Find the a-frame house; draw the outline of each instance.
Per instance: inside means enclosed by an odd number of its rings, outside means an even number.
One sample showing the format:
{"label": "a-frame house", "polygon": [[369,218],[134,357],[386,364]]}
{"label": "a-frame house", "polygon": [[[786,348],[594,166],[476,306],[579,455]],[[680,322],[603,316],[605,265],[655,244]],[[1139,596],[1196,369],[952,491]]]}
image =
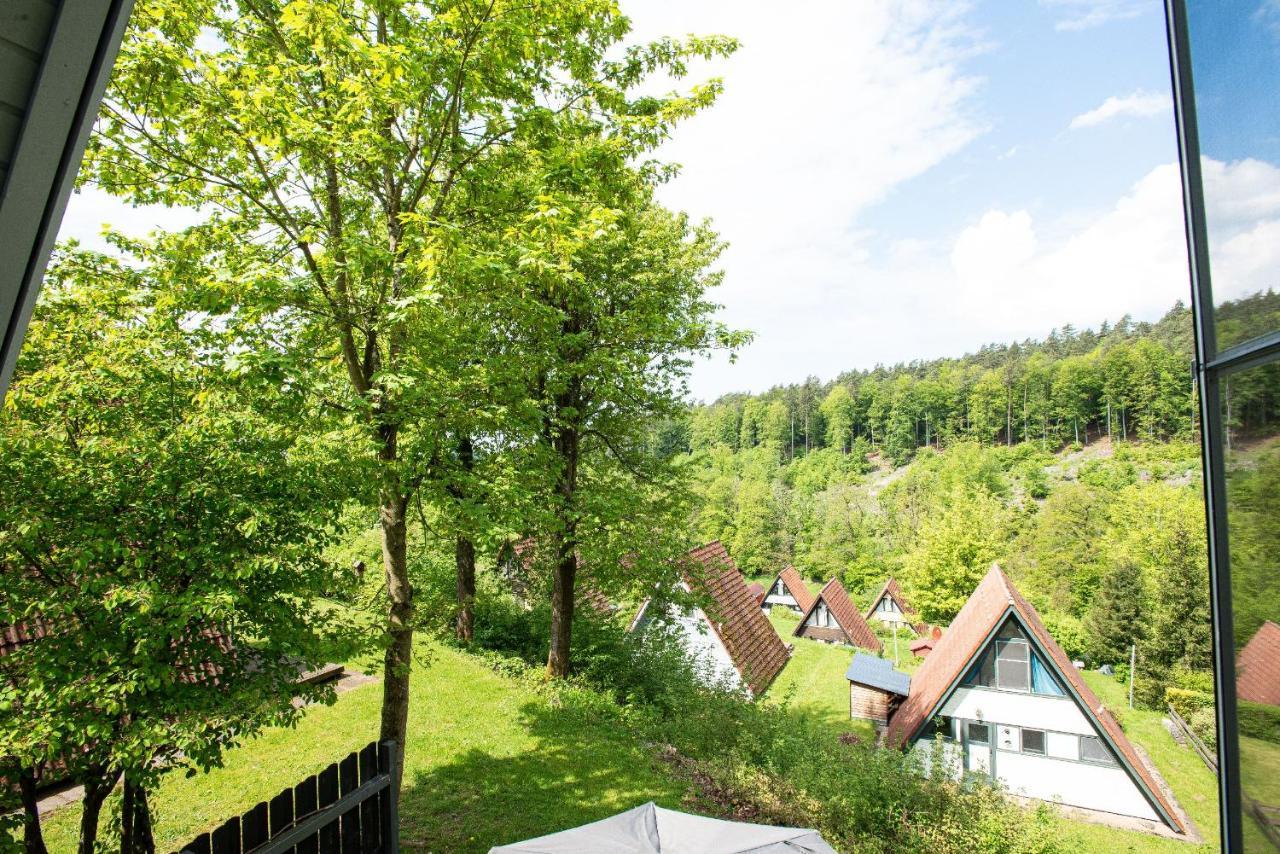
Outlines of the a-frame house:
{"label": "a-frame house", "polygon": [[879,652],[883,646],[850,598],[838,579],[833,578],[823,588],[806,611],[794,632],[795,636],[813,639],[831,643],[845,644]]}
{"label": "a-frame house", "polygon": [[917,634],[923,634],[927,626],[919,620],[918,615],[908,602],[899,584],[891,576],[871,600],[871,604],[863,616],[869,624],[875,619],[888,626],[897,625],[909,629]]}
{"label": "a-frame house", "polygon": [[809,610],[815,598],[798,570],[793,565],[787,565],[773,580],[766,591],[762,607],[783,606],[802,614]]}
{"label": "a-frame house", "polygon": [[955,771],[990,775],[1012,793],[1086,809],[1143,819],[1185,833],[1184,819],[1154,771],[1136,750],[1043,624],[1036,610],[1024,599],[998,566],[994,564],[911,679],[909,695],[890,719],[885,739],[890,746],[915,746],[933,760],[939,738],[944,761]]}
{"label": "a-frame house", "polygon": [[[764,613],[726,549],[718,540],[690,551],[684,558],[682,569],[684,590],[704,594],[708,607],[663,615],[666,623],[676,634],[687,651],[698,663],[708,681],[727,683],[741,689],[753,698],[764,693],[788,661],[792,650],[784,643]],[[658,617],[650,600],[644,600],[630,624],[628,631],[644,631],[648,624]]]}

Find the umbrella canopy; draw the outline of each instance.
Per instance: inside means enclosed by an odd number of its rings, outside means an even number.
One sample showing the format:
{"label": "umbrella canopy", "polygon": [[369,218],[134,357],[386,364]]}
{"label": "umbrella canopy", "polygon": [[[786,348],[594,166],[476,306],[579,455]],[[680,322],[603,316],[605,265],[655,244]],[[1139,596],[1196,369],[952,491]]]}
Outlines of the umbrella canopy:
{"label": "umbrella canopy", "polygon": [[815,830],[782,827],[727,821],[684,813],[659,807],[650,802],[641,806],[602,820],[553,834],[490,849],[491,854],[628,854],[775,854],[836,854]]}

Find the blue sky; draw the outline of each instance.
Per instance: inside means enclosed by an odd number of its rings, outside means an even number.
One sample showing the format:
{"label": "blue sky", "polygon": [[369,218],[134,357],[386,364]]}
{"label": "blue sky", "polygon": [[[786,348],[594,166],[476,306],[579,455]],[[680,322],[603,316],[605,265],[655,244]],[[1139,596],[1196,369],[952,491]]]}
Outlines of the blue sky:
{"label": "blue sky", "polygon": [[689,32],[725,32],[743,39],[740,54],[696,73],[723,76],[727,92],[718,105],[681,128],[663,153],[684,165],[682,176],[662,191],[666,203],[712,218],[731,245],[722,262],[727,278],[717,295],[723,319],[758,336],[733,365],[719,357],[697,364],[692,382],[694,396],[706,400],[730,391],[759,391],[813,374],[828,380],[843,370],[969,352],[988,342],[1043,336],[1064,323],[1090,327],[1125,314],[1152,320],[1189,295],[1162,3],[1157,0],[991,0],[966,4],[907,0],[793,1],[782,11],[759,4],[662,0],[622,0],[640,38]]}
{"label": "blue sky", "polygon": [[[727,90],[716,106],[681,125],[659,156],[683,164],[682,175],[660,190],[666,204],[712,220],[730,246],[721,260],[726,282],[715,294],[725,323],[757,333],[734,365],[721,355],[696,364],[690,385],[700,400],[887,363],[962,354],[989,342],[1039,337],[1067,323],[1083,328],[1127,315],[1155,320],[1189,291],[1162,3],[1158,0],[854,0],[619,0],[634,24],[633,42],[697,32],[737,35],[744,46],[732,58],[695,66],[692,80],[721,76]],[[1273,284],[1280,259],[1280,111],[1269,109],[1247,145],[1206,145],[1204,167],[1216,290],[1227,297]],[[1206,68],[1204,93],[1278,91],[1275,58],[1260,47],[1280,45],[1280,0],[1238,0],[1255,11],[1242,32],[1207,23],[1203,31],[1224,46],[1249,45],[1251,66]],[[73,198],[62,231],[94,246],[103,221],[132,233],[184,225],[196,214],[128,208],[89,189]],[[1222,121],[1239,125],[1255,110]],[[1205,0],[1192,5],[1212,12],[1218,5]],[[1230,63],[1239,51],[1218,50]]]}

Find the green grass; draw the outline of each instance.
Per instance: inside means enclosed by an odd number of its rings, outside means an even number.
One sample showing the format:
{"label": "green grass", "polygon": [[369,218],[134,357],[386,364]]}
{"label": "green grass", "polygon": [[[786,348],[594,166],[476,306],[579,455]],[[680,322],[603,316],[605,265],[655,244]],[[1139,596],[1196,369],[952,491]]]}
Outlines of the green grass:
{"label": "green grass", "polygon": [[[1280,746],[1254,738],[1240,736],[1241,787],[1243,794],[1267,806],[1280,806]],[[1246,849],[1264,851],[1272,847],[1250,816],[1246,815],[1244,826]]]}
{"label": "green grass", "polygon": [[788,702],[790,709],[802,715],[822,721],[843,732],[854,732],[865,738],[874,738],[874,730],[869,722],[851,720],[849,716],[849,687],[845,675],[853,654],[852,648],[827,644],[805,638],[794,637],[793,633],[800,617],[786,608],[773,608],[769,619],[786,643],[794,643],[793,655],[766,694],[766,702]]}
{"label": "green grass", "polygon": [[[422,648],[432,656],[428,665],[418,664],[413,677],[401,818],[402,841],[407,850],[456,852],[486,851],[489,847],[593,821],[650,800],[678,808],[685,790],[640,744],[614,726],[564,722],[541,696],[520,681],[499,675],[472,657],[447,648]],[[342,695],[333,706],[313,708],[295,730],[274,730],[230,753],[225,768],[191,779],[169,774],[154,800],[159,850],[175,850],[203,831],[273,795],[376,737],[381,697],[381,684],[371,684]],[[73,851],[80,808],[72,805],[49,816],[45,826],[51,852]]]}
{"label": "green grass", "polygon": [[[672,808],[687,803],[688,789],[642,745],[611,721],[567,720],[530,684],[494,672],[476,659],[451,649],[423,646],[430,660],[415,667],[400,831],[407,851],[475,851],[599,819],[651,799]],[[272,730],[228,755],[225,768],[192,778],[169,774],[154,799],[159,848],[169,851],[375,738],[381,698],[379,683],[344,693],[333,706],[312,708],[295,730]],[[837,729],[872,736],[869,724],[848,720],[847,680],[843,677],[853,650],[789,636],[798,618],[780,611],[771,620],[796,649],[793,657],[766,696],[766,702],[788,701],[790,709]],[[1124,689],[1112,679],[1089,672],[1085,678],[1108,706],[1119,710],[1128,735],[1147,750],[1208,843],[1203,850],[1216,848],[1218,830],[1215,779],[1191,750],[1177,746],[1162,726],[1160,713],[1125,709]],[[1197,849],[1182,842],[1063,819],[1060,824],[1070,851],[1190,852]],[[1280,795],[1280,777],[1268,769],[1280,766],[1280,748],[1264,744],[1245,755],[1268,759],[1245,766],[1245,781],[1250,790]],[[73,805],[48,816],[45,826],[51,852],[73,851],[79,808]]]}

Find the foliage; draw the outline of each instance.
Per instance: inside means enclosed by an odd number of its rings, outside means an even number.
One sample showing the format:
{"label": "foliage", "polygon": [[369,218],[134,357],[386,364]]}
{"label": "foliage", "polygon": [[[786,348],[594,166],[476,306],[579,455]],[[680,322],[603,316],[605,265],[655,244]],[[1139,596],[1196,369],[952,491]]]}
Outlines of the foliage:
{"label": "foliage", "polygon": [[973,490],[958,489],[943,498],[942,507],[921,524],[915,545],[903,558],[904,579],[910,601],[923,619],[931,623],[947,623],[956,614],[993,563],[1001,556],[1009,523],[1005,506],[987,490],[980,488]]}
{"label": "foliage", "polygon": [[[298,673],[339,652],[333,636],[344,624],[317,600],[342,583],[321,557],[333,532],[335,498],[343,487],[333,447],[305,428],[316,420],[315,406],[283,375],[242,373],[235,350],[217,327],[172,310],[153,274],[105,257],[73,252],[58,258],[46,284],[0,420],[0,464],[8,481],[0,505],[0,625],[44,629],[44,636],[0,658],[0,754],[32,770],[61,762],[88,790],[86,801],[95,808],[122,774],[127,785],[151,790],[160,774],[178,768],[206,769],[218,765],[225,750],[269,724],[295,721],[294,693],[314,693],[295,684]],[[294,329],[264,326],[261,334],[287,340]],[[80,843],[91,847],[97,821],[87,821]]]}
{"label": "foliage", "polygon": [[1090,605],[1085,624],[1088,630],[1090,656],[1094,661],[1114,664],[1126,659],[1131,645],[1142,635],[1145,594],[1140,567],[1133,561],[1121,560],[1101,579],[1099,590]]}
{"label": "foliage", "polygon": [[1240,735],[1254,738],[1274,744],[1280,744],[1280,708],[1272,705],[1241,700],[1238,703],[1237,718]]}

